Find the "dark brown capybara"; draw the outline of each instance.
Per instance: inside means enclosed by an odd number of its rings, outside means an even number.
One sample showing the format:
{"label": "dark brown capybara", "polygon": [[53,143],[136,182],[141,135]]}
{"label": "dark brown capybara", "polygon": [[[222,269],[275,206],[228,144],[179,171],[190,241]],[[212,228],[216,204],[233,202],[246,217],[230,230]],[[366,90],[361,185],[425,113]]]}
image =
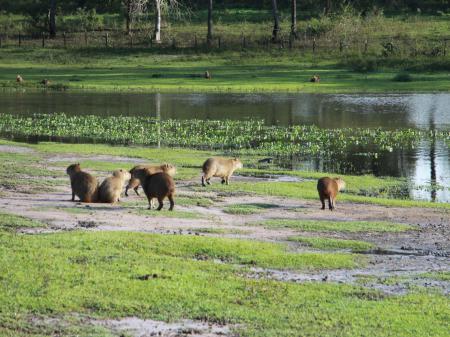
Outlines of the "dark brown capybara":
{"label": "dark brown capybara", "polygon": [[320,77],[319,75],[315,75],[310,78],[310,82],[316,83],[320,83]]}
{"label": "dark brown capybara", "polygon": [[131,177],[130,173],[126,170],[121,169],[113,172],[111,176],[107,177],[102,183],[99,188],[99,201],[105,203],[111,203],[113,204],[120,201],[120,196],[122,192],[125,182],[129,180]]}
{"label": "dark brown capybara", "polygon": [[229,180],[235,170],[243,168],[242,162],[237,158],[230,158],[214,157],[206,160],[203,165],[202,169],[203,171],[202,182],[202,186],[206,186],[205,182],[210,186],[210,177],[218,177],[222,178],[222,184],[229,185]]}
{"label": "dark brown capybara", "polygon": [[126,185],[125,195],[128,196],[128,189],[134,189],[135,193],[139,195],[138,189],[141,184],[141,180],[142,182],[148,174],[154,174],[164,172],[172,176],[173,177],[176,173],[176,167],[170,164],[165,163],[160,165],[139,165],[134,167],[130,170],[131,178],[127,186]]}
{"label": "dark brown capybara", "polygon": [[169,199],[170,205],[169,211],[173,211],[174,206],[175,184],[173,178],[168,174],[164,172],[154,174],[148,174],[145,178],[142,186],[147,197],[149,204],[149,209],[153,208],[152,207],[152,199],[157,198],[159,205],[157,209],[159,211],[163,208],[163,201],[166,197]]}
{"label": "dark brown capybara", "polygon": [[335,178],[323,177],[318,180],[317,188],[322,205],[322,210],[326,209],[325,208],[325,200],[328,200],[329,209],[331,210],[335,209],[335,202],[338,192],[345,188],[345,182],[340,178]]}
{"label": "dark brown capybara", "polygon": [[98,201],[98,182],[96,178],[90,174],[86,172],[82,171],[79,163],[73,164],[67,167],[66,172],[70,177],[72,193],[72,201],[75,201],[75,196],[77,196],[80,200],[82,202],[90,203]]}

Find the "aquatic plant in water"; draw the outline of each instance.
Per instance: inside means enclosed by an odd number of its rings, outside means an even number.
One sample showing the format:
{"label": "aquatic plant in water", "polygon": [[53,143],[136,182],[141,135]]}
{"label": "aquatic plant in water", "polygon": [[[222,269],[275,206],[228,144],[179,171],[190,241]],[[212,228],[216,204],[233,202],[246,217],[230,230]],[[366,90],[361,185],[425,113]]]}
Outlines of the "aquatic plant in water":
{"label": "aquatic plant in water", "polygon": [[37,137],[41,139],[64,140],[83,142],[87,141],[114,144],[157,145],[189,147],[205,149],[221,149],[244,153],[253,153],[282,156],[289,155],[326,155],[361,151],[374,153],[396,149],[406,149],[413,148],[419,140],[435,138],[450,142],[450,131],[436,131],[430,132],[413,129],[391,130],[364,128],[323,129],[312,125],[268,126],[261,120],[236,121],[232,120],[158,120],[146,117],[112,116],[108,117],[92,115],[82,116],[69,116],[63,113],[56,114],[38,114],[28,117],[5,114],[0,115],[0,133],[5,136],[28,137]]}

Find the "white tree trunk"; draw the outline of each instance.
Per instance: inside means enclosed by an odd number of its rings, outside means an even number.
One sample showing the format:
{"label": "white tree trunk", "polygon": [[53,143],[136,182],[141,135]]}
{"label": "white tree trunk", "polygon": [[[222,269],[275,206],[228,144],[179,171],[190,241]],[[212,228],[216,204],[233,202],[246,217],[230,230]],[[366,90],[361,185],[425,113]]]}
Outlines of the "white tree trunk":
{"label": "white tree trunk", "polygon": [[155,26],[153,38],[154,38],[154,42],[160,43],[161,41],[161,0],[155,0]]}

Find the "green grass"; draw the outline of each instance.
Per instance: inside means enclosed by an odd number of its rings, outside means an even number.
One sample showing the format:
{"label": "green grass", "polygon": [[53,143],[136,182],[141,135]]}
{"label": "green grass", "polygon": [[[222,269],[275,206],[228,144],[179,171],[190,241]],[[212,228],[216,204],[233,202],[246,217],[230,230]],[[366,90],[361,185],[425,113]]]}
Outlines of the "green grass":
{"label": "green grass", "polygon": [[427,278],[436,280],[445,281],[450,281],[450,272],[448,271],[440,271],[436,272],[433,272],[423,273],[418,276],[422,278]]}
{"label": "green grass", "polygon": [[401,232],[409,230],[414,230],[416,227],[409,225],[392,223],[380,221],[376,222],[362,221],[335,221],[313,220],[276,219],[271,219],[256,223],[249,223],[246,225],[260,225],[269,228],[289,228],[302,231],[321,232],[339,231],[340,232]]}
{"label": "green grass", "polygon": [[189,231],[197,233],[212,234],[247,234],[251,231],[231,228],[227,228],[207,227],[203,227],[199,228],[191,228],[187,230]]}
{"label": "green grass", "polygon": [[249,215],[259,213],[273,208],[277,208],[278,206],[273,204],[257,203],[250,203],[246,204],[235,204],[226,206],[223,211],[226,213],[230,214],[241,215]]}
{"label": "green grass", "polygon": [[371,243],[363,241],[353,240],[334,239],[330,238],[312,237],[292,236],[287,239],[290,241],[304,243],[314,248],[326,250],[347,249],[358,252],[359,251],[366,251],[375,247],[375,245]]}
{"label": "green grass", "polygon": [[196,212],[191,211],[177,210],[177,203],[175,197],[175,207],[173,211],[168,211],[169,203],[167,200],[164,202],[164,206],[162,210],[158,212],[154,207],[151,211],[147,209],[148,203],[146,207],[136,207],[132,209],[135,214],[147,217],[157,217],[185,219],[202,219],[206,217],[203,214]]}
{"label": "green grass", "polygon": [[[399,336],[446,336],[450,315],[447,298],[437,294],[415,293],[404,296],[384,297],[375,291],[346,285],[315,283],[302,284],[242,278],[242,270],[227,263],[215,263],[208,260],[218,258],[228,262],[277,267],[290,267],[294,268],[353,265],[352,255],[328,254],[312,255],[288,253],[280,245],[234,240],[194,237],[150,235],[139,233],[110,233],[72,232],[68,233],[31,236],[0,235],[0,271],[2,287],[0,287],[0,334],[10,336],[33,336],[34,329],[20,330],[29,315],[67,317],[71,314],[76,313],[102,318],[138,317],[174,321],[184,318],[223,323],[239,324],[239,334],[245,336],[281,337],[296,335],[300,330],[304,336]],[[144,281],[139,277],[147,274],[156,276]],[[209,259],[199,261],[192,258],[205,256]],[[83,337],[89,332],[81,332]]]}
{"label": "green grass", "polygon": [[18,229],[27,228],[46,227],[46,224],[38,221],[32,220],[28,218],[4,212],[0,212],[0,231],[14,231]]}
{"label": "green grass", "polygon": [[[399,70],[381,69],[374,73],[364,74],[350,70],[348,66],[342,65],[339,57],[333,56],[329,59],[315,59],[310,55],[299,55],[286,52],[261,53],[245,52],[226,52],[206,54],[157,54],[140,49],[134,50],[72,50],[13,48],[0,48],[0,87],[13,88],[34,88],[43,87],[38,83],[44,78],[50,79],[56,88],[61,88],[107,91],[212,92],[281,92],[346,93],[399,91],[403,92],[418,91],[448,91],[450,80],[448,74],[440,72],[422,72],[414,75],[414,82],[395,82],[391,80]],[[203,74],[207,69],[214,77],[210,80],[192,77],[191,74]],[[320,75],[321,83],[310,83],[309,79],[314,74]],[[23,85],[17,85],[15,79],[17,74],[21,74],[25,81]],[[153,78],[154,74],[162,74]]]}

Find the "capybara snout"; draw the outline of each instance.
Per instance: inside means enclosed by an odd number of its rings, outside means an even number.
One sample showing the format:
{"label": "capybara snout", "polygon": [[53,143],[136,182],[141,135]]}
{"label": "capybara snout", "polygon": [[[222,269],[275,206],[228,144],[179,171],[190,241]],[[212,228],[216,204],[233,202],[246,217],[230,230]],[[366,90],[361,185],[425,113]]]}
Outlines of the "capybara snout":
{"label": "capybara snout", "polygon": [[222,184],[229,185],[229,180],[235,170],[244,168],[242,162],[237,158],[229,158],[213,157],[215,158],[210,158],[205,161],[202,168],[203,172],[202,181],[202,185],[206,187],[205,183],[209,185],[211,177],[217,177],[222,178]]}
{"label": "capybara snout", "polygon": [[343,190],[345,187],[345,181],[338,177],[336,178],[323,177],[318,180],[317,188],[319,195],[320,200],[322,204],[322,210],[325,209],[325,200],[328,200],[329,209],[331,210],[335,209],[335,203],[336,197],[339,191]]}

